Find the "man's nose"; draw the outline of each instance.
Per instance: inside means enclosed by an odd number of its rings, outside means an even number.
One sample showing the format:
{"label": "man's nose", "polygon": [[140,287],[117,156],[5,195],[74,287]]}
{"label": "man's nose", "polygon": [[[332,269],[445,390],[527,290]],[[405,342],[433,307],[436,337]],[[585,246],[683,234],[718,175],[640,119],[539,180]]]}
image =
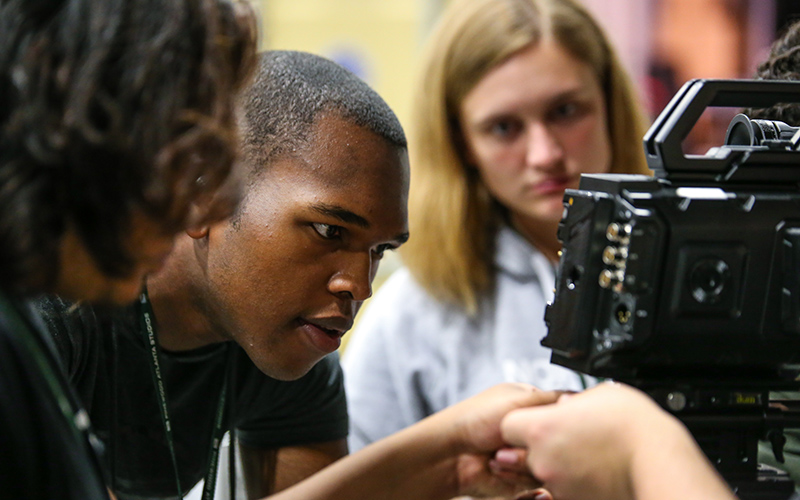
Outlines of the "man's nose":
{"label": "man's nose", "polygon": [[333,293],[355,301],[364,301],[372,295],[372,282],[375,274],[375,270],[377,262],[372,255],[371,252],[367,253],[360,252],[345,255],[341,266],[331,278],[329,285],[329,290]]}

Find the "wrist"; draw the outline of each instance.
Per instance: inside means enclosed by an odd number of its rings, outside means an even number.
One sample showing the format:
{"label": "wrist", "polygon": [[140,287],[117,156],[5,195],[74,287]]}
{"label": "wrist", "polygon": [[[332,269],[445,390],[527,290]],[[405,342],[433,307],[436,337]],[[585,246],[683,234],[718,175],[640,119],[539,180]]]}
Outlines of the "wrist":
{"label": "wrist", "polygon": [[686,427],[676,419],[664,414],[657,416],[660,420],[657,425],[651,427],[647,437],[640,437],[640,444],[632,455],[631,472],[631,483],[635,500],[656,500],[673,498],[677,495],[686,500],[735,500],[731,490],[705,456]]}
{"label": "wrist", "polygon": [[393,435],[404,442],[401,448],[408,451],[413,449],[415,458],[413,467],[417,469],[415,475],[424,482],[429,481],[438,485],[423,498],[440,498],[447,499],[459,496],[460,492],[459,469],[459,457],[467,448],[457,421],[460,419],[449,416],[449,409],[444,409]]}

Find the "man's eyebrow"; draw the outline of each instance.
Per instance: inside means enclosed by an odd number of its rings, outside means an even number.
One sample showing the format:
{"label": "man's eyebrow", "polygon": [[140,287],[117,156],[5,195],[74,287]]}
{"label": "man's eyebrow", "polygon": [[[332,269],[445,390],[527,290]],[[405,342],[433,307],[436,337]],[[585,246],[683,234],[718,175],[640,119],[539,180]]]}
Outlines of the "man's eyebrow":
{"label": "man's eyebrow", "polygon": [[[323,215],[338,219],[343,222],[353,224],[363,228],[368,229],[371,225],[367,220],[351,211],[338,206],[319,203],[311,205],[311,208],[315,211]],[[405,232],[396,236],[394,240],[400,245],[404,244],[409,238],[409,233]]]}
{"label": "man's eyebrow", "polygon": [[353,224],[366,229],[370,227],[370,223],[364,218],[351,211],[338,206],[319,203],[311,206],[312,209],[320,214],[334,218],[346,223]]}

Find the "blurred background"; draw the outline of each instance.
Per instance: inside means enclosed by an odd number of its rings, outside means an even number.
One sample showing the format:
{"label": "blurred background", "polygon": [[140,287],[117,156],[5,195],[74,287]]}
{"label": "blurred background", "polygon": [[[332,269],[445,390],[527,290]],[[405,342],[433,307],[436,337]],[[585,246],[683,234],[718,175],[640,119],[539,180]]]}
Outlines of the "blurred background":
{"label": "blurred background", "polygon": [[[743,78],[752,76],[759,61],[765,58],[770,44],[787,24],[800,17],[800,0],[581,0],[593,12],[607,32],[637,84],[643,102],[654,118],[684,82],[692,78]],[[308,51],[333,59],[358,75],[378,91],[396,112],[407,131],[410,125],[408,119],[417,61],[426,37],[448,0],[255,0],[263,24],[261,49],[288,49]],[[702,154],[710,147],[723,144],[726,127],[735,111],[716,108],[706,111],[684,144],[684,152]],[[388,255],[376,280],[376,288],[397,266],[397,255]]]}
{"label": "blurred background", "polygon": [[[763,59],[771,42],[783,27],[800,16],[800,0],[581,0],[597,17],[617,47],[627,67],[637,82],[643,99],[652,115],[656,116],[676,90],[687,80],[693,78],[739,78],[751,76],[759,60]],[[289,49],[309,51],[333,59],[357,74],[374,87],[390,104],[406,127],[417,58],[428,33],[448,0],[256,0],[263,26],[261,45],[262,49]],[[705,151],[702,146],[710,138],[697,136],[690,148]]]}

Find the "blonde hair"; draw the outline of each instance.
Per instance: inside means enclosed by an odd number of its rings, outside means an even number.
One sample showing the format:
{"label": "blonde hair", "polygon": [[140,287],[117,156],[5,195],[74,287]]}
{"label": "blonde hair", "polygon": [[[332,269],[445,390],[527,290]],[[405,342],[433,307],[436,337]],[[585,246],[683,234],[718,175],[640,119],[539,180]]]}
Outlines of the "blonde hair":
{"label": "blonde hair", "polygon": [[459,307],[471,315],[477,314],[480,297],[493,288],[495,272],[493,257],[495,236],[502,219],[504,209],[486,190],[474,169],[467,169],[458,119],[461,101],[484,75],[520,50],[549,36],[575,57],[592,67],[604,91],[608,113],[612,172],[650,173],[645,162],[642,143],[646,122],[631,82],[602,31],[587,11],[573,0],[453,0],[433,32],[422,64],[412,112],[412,128],[409,142],[411,163],[411,188],[409,202],[411,239],[402,251],[403,261],[418,282],[437,299]]}

